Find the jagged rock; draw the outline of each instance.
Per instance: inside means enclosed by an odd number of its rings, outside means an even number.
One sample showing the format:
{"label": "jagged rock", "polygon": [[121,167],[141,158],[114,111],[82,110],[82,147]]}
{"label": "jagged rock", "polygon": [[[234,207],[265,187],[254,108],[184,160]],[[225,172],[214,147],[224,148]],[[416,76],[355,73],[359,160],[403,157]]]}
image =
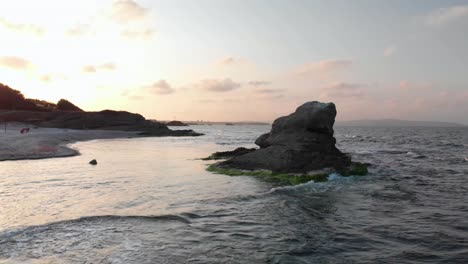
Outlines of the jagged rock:
{"label": "jagged rock", "polygon": [[332,134],[334,134],[333,127],[336,115],[336,109],[334,103],[322,103],[313,101],[306,103],[297,108],[295,112],[287,116],[281,117],[275,120],[269,133],[260,136],[255,142],[261,148],[252,152],[225,161],[218,164],[218,166],[223,167],[248,170],[254,170],[258,169],[269,170],[276,172],[301,173],[328,168],[334,168],[338,170],[345,169],[351,165],[351,161],[350,157],[338,150],[335,146],[336,141]]}

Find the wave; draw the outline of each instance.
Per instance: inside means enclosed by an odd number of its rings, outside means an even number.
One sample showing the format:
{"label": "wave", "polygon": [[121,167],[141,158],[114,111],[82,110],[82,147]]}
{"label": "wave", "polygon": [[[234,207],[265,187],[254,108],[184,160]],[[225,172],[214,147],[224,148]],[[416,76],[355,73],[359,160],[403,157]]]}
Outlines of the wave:
{"label": "wave", "polygon": [[166,215],[147,216],[141,215],[108,215],[86,216],[75,219],[65,220],[47,223],[43,225],[30,226],[24,227],[20,227],[13,230],[7,230],[0,232],[0,244],[8,240],[8,239],[27,232],[39,230],[47,230],[55,226],[69,225],[93,222],[108,222],[127,221],[131,220],[152,221],[156,222],[165,221],[173,221],[185,224],[190,224],[192,219],[200,218],[203,217],[193,213],[183,213],[179,215],[170,214]]}

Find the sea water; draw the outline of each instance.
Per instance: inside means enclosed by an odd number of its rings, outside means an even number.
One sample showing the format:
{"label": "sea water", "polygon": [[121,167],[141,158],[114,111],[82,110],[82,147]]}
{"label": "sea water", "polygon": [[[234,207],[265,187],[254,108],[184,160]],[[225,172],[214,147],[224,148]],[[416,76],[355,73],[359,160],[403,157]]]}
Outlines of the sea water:
{"label": "sea water", "polygon": [[[333,173],[325,183],[308,183],[296,186],[278,186],[250,176],[229,177],[204,171],[210,161],[200,160],[216,151],[232,150],[237,147],[254,147],[253,142],[259,135],[269,130],[269,126],[225,125],[193,126],[196,131],[206,133],[204,137],[119,139],[90,141],[73,144],[82,154],[76,157],[23,161],[0,162],[0,263],[468,263],[468,128],[336,128],[337,146],[358,161],[371,163],[369,176],[343,177]],[[97,167],[87,164],[92,159],[98,159]]]}

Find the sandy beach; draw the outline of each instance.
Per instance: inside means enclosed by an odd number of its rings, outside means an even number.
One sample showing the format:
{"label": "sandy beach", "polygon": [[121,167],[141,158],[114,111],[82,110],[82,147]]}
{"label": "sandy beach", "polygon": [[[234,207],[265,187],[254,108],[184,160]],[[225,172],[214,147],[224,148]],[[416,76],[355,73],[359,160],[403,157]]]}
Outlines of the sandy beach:
{"label": "sandy beach", "polygon": [[[4,124],[1,124],[0,137],[0,161],[10,160],[37,159],[72,156],[80,154],[77,150],[67,147],[68,144],[76,142],[97,139],[103,139],[120,138],[137,137],[137,132],[118,131],[100,130],[78,130],[50,128],[37,128],[27,124],[17,123],[9,123],[5,133]],[[30,128],[28,133],[20,134],[22,128]]]}

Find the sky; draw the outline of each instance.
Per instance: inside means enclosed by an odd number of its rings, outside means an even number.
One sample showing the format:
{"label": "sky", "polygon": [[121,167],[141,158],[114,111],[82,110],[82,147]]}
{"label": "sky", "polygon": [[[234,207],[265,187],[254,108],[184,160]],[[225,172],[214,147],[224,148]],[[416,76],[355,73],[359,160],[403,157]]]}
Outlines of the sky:
{"label": "sky", "polygon": [[161,120],[270,121],[290,113],[297,107],[307,101],[335,102],[339,120],[372,119],[388,118],[468,123],[468,1],[346,0],[309,1],[263,0],[87,0],[73,1],[51,0],[0,0],[0,82],[23,92],[26,96],[55,102],[64,97],[87,111],[108,109],[123,110],[140,113],[148,118]]}

